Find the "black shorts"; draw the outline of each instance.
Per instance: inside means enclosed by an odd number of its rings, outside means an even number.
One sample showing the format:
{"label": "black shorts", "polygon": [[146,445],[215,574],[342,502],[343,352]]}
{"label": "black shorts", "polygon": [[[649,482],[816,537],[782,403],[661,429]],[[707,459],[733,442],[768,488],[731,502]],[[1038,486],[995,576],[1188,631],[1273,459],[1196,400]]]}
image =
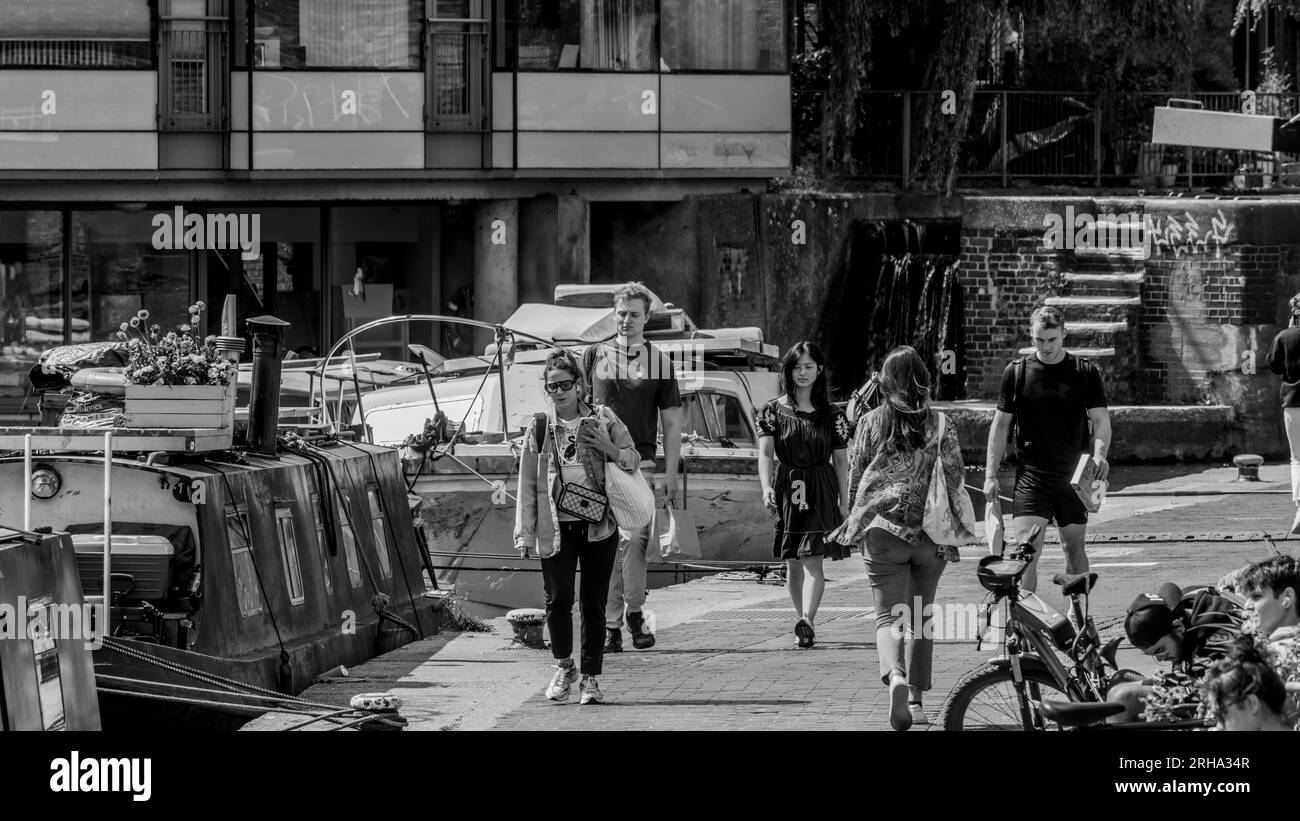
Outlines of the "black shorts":
{"label": "black shorts", "polygon": [[1031,516],[1044,518],[1060,527],[1076,524],[1086,524],[1088,520],[1087,508],[1070,485],[1070,477],[1028,467],[1017,469],[1012,508],[1013,517]]}

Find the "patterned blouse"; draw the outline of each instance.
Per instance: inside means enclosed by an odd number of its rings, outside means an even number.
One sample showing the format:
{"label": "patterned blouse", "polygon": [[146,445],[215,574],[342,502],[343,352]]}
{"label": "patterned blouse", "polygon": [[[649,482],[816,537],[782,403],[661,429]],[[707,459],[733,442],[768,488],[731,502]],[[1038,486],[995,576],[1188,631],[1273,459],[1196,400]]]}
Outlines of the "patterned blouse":
{"label": "patterned blouse", "polygon": [[[930,541],[922,529],[926,499],[934,464],[939,415],[932,411],[926,423],[926,444],[923,450],[897,451],[893,445],[882,442],[881,413],[878,407],[859,420],[850,454],[850,491],[853,504],[845,529],[848,543],[860,544],[865,541],[867,529],[879,527],[912,544]],[[941,448],[944,473],[950,493],[964,484],[965,474],[959,439],[950,418],[946,424]]]}

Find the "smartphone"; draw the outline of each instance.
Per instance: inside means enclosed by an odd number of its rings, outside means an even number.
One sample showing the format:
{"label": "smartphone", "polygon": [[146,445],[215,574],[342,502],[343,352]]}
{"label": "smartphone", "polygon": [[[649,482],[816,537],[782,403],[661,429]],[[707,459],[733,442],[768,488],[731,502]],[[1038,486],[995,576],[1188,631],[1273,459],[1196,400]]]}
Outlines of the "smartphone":
{"label": "smartphone", "polygon": [[598,420],[592,417],[584,417],[579,422],[578,435],[580,440],[584,438],[589,431],[594,431],[598,425]]}

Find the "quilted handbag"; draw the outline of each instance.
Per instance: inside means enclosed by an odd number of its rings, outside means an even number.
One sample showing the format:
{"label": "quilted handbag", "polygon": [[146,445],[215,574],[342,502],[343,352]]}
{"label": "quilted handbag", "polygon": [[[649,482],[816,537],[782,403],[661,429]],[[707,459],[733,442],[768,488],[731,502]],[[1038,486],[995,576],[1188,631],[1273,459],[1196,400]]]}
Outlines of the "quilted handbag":
{"label": "quilted handbag", "polygon": [[[597,523],[603,520],[608,509],[609,502],[605,494],[577,483],[565,483],[555,504],[559,511],[591,523]],[[558,471],[561,461],[553,430],[551,435],[552,453]],[[539,425],[543,419],[538,419]]]}
{"label": "quilted handbag", "polygon": [[973,531],[974,521],[973,506],[964,485],[952,494],[960,510],[955,515],[942,464],[941,451],[946,422],[944,413],[938,413],[939,421],[935,460],[924,509],[923,530],[936,545],[957,546],[963,542],[962,531]]}

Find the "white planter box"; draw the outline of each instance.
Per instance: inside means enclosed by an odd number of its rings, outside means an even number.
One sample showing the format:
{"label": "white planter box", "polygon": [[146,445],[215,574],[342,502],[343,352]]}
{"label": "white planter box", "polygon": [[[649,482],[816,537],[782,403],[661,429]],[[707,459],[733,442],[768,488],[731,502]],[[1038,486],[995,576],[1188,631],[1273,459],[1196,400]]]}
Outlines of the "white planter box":
{"label": "white planter box", "polygon": [[233,429],[236,385],[232,384],[225,386],[204,386],[128,385],[126,389],[125,410],[126,427],[162,429],[200,429],[204,428]]}

